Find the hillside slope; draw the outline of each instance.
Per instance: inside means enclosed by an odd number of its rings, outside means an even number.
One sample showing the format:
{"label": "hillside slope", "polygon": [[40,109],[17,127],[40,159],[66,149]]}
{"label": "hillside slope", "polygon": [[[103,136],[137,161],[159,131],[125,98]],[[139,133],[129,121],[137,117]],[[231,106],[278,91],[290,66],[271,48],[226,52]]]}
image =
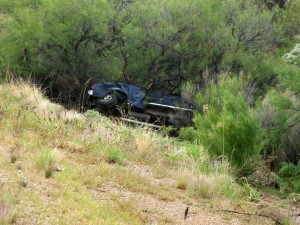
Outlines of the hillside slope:
{"label": "hillside slope", "polygon": [[[159,224],[272,224],[288,216],[285,211],[280,210],[275,206],[276,199],[269,203],[264,202],[253,188],[236,184],[230,173],[230,168],[226,161],[210,162],[204,149],[199,146],[190,146],[142,127],[129,127],[122,123],[114,121],[90,111],[87,116],[66,109],[47,100],[38,88],[23,82],[11,84],[1,84],[0,90],[0,224]],[[198,157],[191,157],[195,151],[198,153]]]}

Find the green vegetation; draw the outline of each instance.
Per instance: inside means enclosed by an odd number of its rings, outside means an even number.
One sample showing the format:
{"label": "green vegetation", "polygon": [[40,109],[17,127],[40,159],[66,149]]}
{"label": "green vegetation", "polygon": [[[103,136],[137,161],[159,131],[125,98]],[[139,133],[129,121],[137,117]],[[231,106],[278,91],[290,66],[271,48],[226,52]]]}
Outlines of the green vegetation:
{"label": "green vegetation", "polygon": [[[184,4],[179,0],[88,0],[84,1],[34,0],[0,0],[0,223],[34,223],[28,216],[33,211],[34,222],[82,224],[140,224],[151,221],[154,213],[135,205],[151,195],[164,202],[182,200],[190,202],[205,198],[213,205],[218,201],[243,208],[244,202],[260,202],[264,197],[264,188],[278,190],[285,197],[292,193],[299,193],[300,129],[300,0],[187,0]],[[83,114],[65,108],[84,109],[84,94],[87,86],[95,80],[124,82],[179,95],[195,106],[194,126],[180,129],[178,138],[169,138],[168,133],[175,133],[172,127],[167,127],[160,133],[141,127],[128,127],[121,122],[113,121],[90,109]],[[169,216],[156,217],[158,223],[183,223]],[[293,223],[293,214],[286,213],[281,218],[281,223]],[[136,202],[130,198],[132,192],[136,193],[140,199]],[[298,194],[292,194],[294,201],[298,202]],[[107,189],[116,191],[105,195]],[[62,106],[51,102],[59,102]]]}
{"label": "green vegetation", "polygon": [[300,183],[299,179],[300,171],[300,164],[299,161],[297,165],[295,165],[288,163],[283,163],[283,164],[279,171],[277,175],[276,180],[280,187],[280,189],[283,193],[286,192],[293,192],[300,193]]}
{"label": "green vegetation", "polygon": [[46,149],[45,149],[40,152],[39,153],[36,157],[35,162],[36,160],[36,165],[39,170],[44,170],[45,174],[46,179],[47,178],[51,177],[52,173],[54,170],[55,158],[55,154],[52,150]]}
{"label": "green vegetation", "polygon": [[[249,76],[255,81],[255,85],[264,86],[273,79],[272,59],[274,50],[283,45],[285,49],[289,43],[284,34],[288,33],[288,37],[292,37],[299,32],[298,8],[300,4],[297,0],[284,8],[274,6],[270,9],[268,4],[262,1],[238,0],[232,0],[220,3],[219,1],[188,0],[185,4],[178,0],[146,0],[130,1],[108,0],[63,2],[55,0],[25,0],[14,2],[7,0],[2,0],[0,4],[1,14],[6,20],[0,24],[2,28],[1,41],[1,58],[0,63],[2,68],[9,68],[20,75],[34,77],[35,81],[43,84],[49,90],[48,94],[52,97],[60,97],[63,102],[77,101],[83,85],[90,78],[109,81],[116,80],[153,87],[159,89],[164,89],[174,93],[179,93],[181,84],[186,81],[191,81],[203,87],[209,79],[217,80],[221,71]],[[261,90],[256,90],[255,96],[260,94]]]}
{"label": "green vegetation", "polygon": [[260,142],[260,134],[258,122],[254,115],[244,101],[242,95],[242,87],[237,79],[227,79],[219,82],[219,86],[212,83],[205,91],[204,95],[198,95],[197,98],[199,105],[203,105],[203,110],[202,114],[196,114],[194,120],[195,126],[194,130],[182,128],[180,137],[183,139],[194,139],[206,148],[211,156],[217,158],[224,155],[232,165],[236,167],[236,171],[241,175],[245,175],[246,171],[250,165],[252,161],[256,160],[259,156],[260,148],[259,144]]}
{"label": "green vegetation", "polygon": [[110,163],[117,163],[121,164],[123,160],[123,158],[122,154],[119,149],[111,148],[110,147],[107,151],[107,161]]}

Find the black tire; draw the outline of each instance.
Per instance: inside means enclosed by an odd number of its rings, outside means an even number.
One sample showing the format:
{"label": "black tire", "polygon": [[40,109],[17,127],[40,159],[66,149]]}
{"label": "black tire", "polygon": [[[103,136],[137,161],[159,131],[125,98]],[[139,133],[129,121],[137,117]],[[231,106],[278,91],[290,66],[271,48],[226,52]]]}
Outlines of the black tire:
{"label": "black tire", "polygon": [[98,104],[101,106],[108,108],[114,107],[117,103],[117,97],[112,93],[108,93],[110,94],[107,94],[104,98],[100,99],[97,100]]}

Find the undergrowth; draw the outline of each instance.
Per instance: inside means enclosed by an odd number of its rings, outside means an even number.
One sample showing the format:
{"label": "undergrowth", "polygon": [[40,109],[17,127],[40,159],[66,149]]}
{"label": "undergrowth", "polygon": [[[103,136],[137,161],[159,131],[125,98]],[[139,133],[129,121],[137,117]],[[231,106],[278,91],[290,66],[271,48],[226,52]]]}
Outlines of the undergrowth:
{"label": "undergrowth", "polygon": [[278,173],[277,174],[275,179],[278,184],[280,187],[280,191],[283,193],[295,192],[300,194],[300,178],[299,180],[300,174],[300,160],[297,165],[296,165],[289,163],[283,163]]}

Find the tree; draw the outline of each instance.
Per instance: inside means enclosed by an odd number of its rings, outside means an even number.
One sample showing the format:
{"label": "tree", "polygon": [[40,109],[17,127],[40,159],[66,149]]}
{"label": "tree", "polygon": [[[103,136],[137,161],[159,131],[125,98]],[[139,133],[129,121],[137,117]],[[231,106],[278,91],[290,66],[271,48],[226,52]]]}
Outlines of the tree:
{"label": "tree", "polygon": [[[104,73],[102,65],[108,50],[112,45],[109,33],[108,23],[111,17],[111,13],[107,3],[101,0],[93,1],[73,1],[41,0],[39,1],[32,1],[32,4],[23,8],[21,4],[17,4],[7,8],[8,15],[12,18],[10,22],[10,29],[3,38],[5,44],[2,49],[6,63],[12,69],[18,71],[25,76],[29,74],[33,74],[35,79],[51,89],[52,97],[62,97],[64,101],[69,100],[69,96],[73,96],[77,97],[78,90],[87,79],[91,77],[105,78],[111,74]],[[24,4],[29,1],[20,1]],[[13,46],[10,42],[14,42]]]}
{"label": "tree", "polygon": [[[184,5],[181,0],[138,0],[134,1],[114,0],[61,1],[55,0],[22,0],[15,2],[2,0],[0,6],[10,19],[5,26],[5,34],[0,37],[2,44],[0,48],[2,57],[1,64],[26,76],[32,75],[35,79],[51,89],[54,97],[62,96],[67,99],[73,95],[75,100],[79,90],[90,77],[104,81],[120,81],[144,86],[179,94],[182,82],[190,81],[204,88],[210,80],[218,81],[220,72],[234,73],[239,76],[250,76],[256,87],[260,86],[273,80],[274,74],[270,68],[269,54],[274,52],[281,40],[281,34],[274,22],[274,11],[261,9],[251,0],[231,0],[227,1],[211,0],[187,0]],[[255,93],[255,98],[262,93]]]}

